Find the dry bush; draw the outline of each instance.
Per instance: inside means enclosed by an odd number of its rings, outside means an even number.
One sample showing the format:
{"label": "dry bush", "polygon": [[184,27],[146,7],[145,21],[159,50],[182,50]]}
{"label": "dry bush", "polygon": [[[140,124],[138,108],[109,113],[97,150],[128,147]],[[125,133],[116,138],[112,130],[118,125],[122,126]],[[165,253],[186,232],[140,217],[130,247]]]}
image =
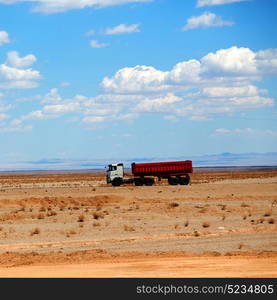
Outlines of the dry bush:
{"label": "dry bush", "polygon": [[43,207],[40,207],[39,211],[41,212],[45,212],[46,210],[46,208],[42,206]]}
{"label": "dry bush", "polygon": [[179,224],[175,224],[174,227],[176,229],[180,228],[179,227]]}
{"label": "dry bush", "polygon": [[2,231],[4,229],[1,225],[0,227],[0,231]]}
{"label": "dry bush", "polygon": [[210,223],[208,222],[203,222],[202,225],[203,228],[207,228],[210,227]]}
{"label": "dry bush", "polygon": [[73,206],[72,209],[75,210],[79,210],[81,208],[78,206]]}
{"label": "dry bush", "polygon": [[60,211],[63,211],[64,210],[66,206],[65,205],[61,205],[60,207]]}
{"label": "dry bush", "polygon": [[126,231],[130,232],[135,231],[134,227],[126,225],[124,225],[124,231]]}
{"label": "dry bush", "polygon": [[30,234],[31,236],[36,234],[40,234],[40,229],[38,228],[36,228],[32,230]]}
{"label": "dry bush", "polygon": [[269,225],[270,224],[274,224],[275,223],[275,219],[271,218],[268,220]]}
{"label": "dry bush", "polygon": [[189,221],[187,219],[184,224],[185,227],[188,227],[189,225]]}
{"label": "dry bush", "polygon": [[224,210],[226,210],[227,205],[222,205],[221,209]]}
{"label": "dry bush", "polygon": [[200,236],[200,233],[198,231],[194,230],[193,235],[196,237]]}
{"label": "dry bush", "polygon": [[259,223],[263,223],[265,219],[264,218],[260,218],[258,221]]}
{"label": "dry bush", "polygon": [[45,214],[41,213],[40,212],[37,216],[37,219],[44,219],[45,218]]}
{"label": "dry bush", "polygon": [[84,226],[83,222],[82,224],[81,222],[79,225],[80,228],[83,228]]}
{"label": "dry bush", "polygon": [[54,211],[49,211],[47,214],[48,217],[52,216],[56,216],[58,214]]}
{"label": "dry bush", "polygon": [[264,217],[268,217],[272,215],[272,212],[273,211],[269,210],[264,213]]}
{"label": "dry bush", "polygon": [[84,222],[85,221],[85,217],[82,213],[82,215],[79,215],[78,220],[78,222]]}
{"label": "dry bush", "polygon": [[241,243],[238,245],[238,249],[242,249],[245,245],[242,243]]}
{"label": "dry bush", "polygon": [[243,218],[243,220],[246,220],[247,219],[247,215],[244,215]]}
{"label": "dry bush", "polygon": [[209,210],[207,208],[203,208],[198,212],[203,213],[205,213]]}
{"label": "dry bush", "polygon": [[179,204],[175,202],[172,202],[168,204],[168,208],[174,208],[179,206]]}
{"label": "dry bush", "polygon": [[94,212],[93,214],[93,218],[97,220],[97,219],[102,218],[104,218],[104,214],[100,212]]}
{"label": "dry bush", "polygon": [[225,215],[222,215],[222,220],[224,221],[226,217]]}
{"label": "dry bush", "polygon": [[93,222],[93,227],[100,227],[101,226],[100,222]]}
{"label": "dry bush", "polygon": [[52,207],[50,206],[48,206],[47,210],[50,211],[52,210]]}

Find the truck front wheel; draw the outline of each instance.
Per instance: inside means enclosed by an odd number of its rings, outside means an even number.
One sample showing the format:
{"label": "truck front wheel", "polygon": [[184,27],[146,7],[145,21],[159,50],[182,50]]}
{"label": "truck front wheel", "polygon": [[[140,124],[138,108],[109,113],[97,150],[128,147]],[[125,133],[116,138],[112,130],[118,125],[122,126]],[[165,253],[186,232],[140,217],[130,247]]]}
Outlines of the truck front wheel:
{"label": "truck front wheel", "polygon": [[142,186],[143,184],[143,179],[139,178],[135,178],[134,181],[135,185],[138,186]]}
{"label": "truck front wheel", "polygon": [[112,185],[115,186],[120,186],[122,182],[123,181],[119,178],[115,178],[114,180],[113,178]]}

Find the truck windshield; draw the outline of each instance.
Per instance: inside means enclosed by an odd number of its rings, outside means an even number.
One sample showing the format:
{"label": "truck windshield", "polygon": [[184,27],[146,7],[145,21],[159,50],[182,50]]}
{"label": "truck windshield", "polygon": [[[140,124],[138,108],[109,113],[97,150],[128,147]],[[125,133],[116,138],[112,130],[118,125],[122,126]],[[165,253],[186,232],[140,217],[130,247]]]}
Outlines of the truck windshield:
{"label": "truck windshield", "polygon": [[109,165],[109,171],[116,171],[117,169],[117,167],[115,166]]}

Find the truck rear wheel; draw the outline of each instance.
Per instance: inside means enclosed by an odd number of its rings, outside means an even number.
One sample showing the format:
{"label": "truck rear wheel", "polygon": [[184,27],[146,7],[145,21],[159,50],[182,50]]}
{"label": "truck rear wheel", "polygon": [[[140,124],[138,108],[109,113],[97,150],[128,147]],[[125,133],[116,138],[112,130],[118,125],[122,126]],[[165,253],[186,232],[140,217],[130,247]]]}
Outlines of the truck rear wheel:
{"label": "truck rear wheel", "polygon": [[143,184],[143,179],[139,178],[135,178],[134,181],[135,185],[138,186],[142,186]]}
{"label": "truck rear wheel", "polygon": [[144,184],[147,186],[152,186],[154,183],[154,179],[152,178],[145,178],[144,180]]}
{"label": "truck rear wheel", "polygon": [[190,177],[187,175],[184,177],[179,177],[179,184],[182,185],[188,185],[190,181]]}
{"label": "truck rear wheel", "polygon": [[122,182],[123,181],[119,178],[115,178],[112,182],[112,185],[115,186],[120,186]]}
{"label": "truck rear wheel", "polygon": [[168,180],[169,185],[178,185],[179,181],[177,177],[169,177]]}

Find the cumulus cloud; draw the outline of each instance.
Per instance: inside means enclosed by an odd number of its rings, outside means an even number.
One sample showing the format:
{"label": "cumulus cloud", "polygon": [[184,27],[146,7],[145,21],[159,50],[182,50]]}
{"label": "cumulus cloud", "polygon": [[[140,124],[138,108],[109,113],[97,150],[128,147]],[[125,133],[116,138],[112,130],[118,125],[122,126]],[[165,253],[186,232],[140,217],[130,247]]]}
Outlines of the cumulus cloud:
{"label": "cumulus cloud", "polygon": [[[277,69],[275,62],[277,55],[275,49],[271,49],[254,52],[248,48],[231,47],[227,49],[221,49],[213,53],[208,54],[199,60],[193,59],[176,64],[170,71],[161,71],[151,66],[138,66],[125,68],[118,70],[111,78],[105,77],[101,84],[104,93],[101,99],[116,97],[117,101],[127,101],[132,104],[131,111],[140,112],[157,112],[164,113],[167,109],[171,116],[186,117],[194,121],[207,120],[211,115],[237,112],[243,110],[256,109],[260,107],[266,107],[274,105],[274,99],[263,95],[268,93],[262,89],[258,89],[252,82],[257,80],[261,80],[264,75],[271,75],[276,73]],[[179,101],[166,102],[170,99],[175,99]]]}
{"label": "cumulus cloud", "polygon": [[5,31],[0,31],[0,46],[1,46],[5,44],[10,43],[9,34]]}
{"label": "cumulus cloud", "polygon": [[57,88],[53,88],[45,95],[39,97],[41,107],[37,110],[23,116],[19,120],[23,122],[28,122],[32,120],[44,120],[69,115],[70,119],[85,124],[98,124],[106,121],[110,122],[115,120],[129,121],[138,118],[141,114],[150,113],[160,114],[165,120],[174,121],[183,118],[193,121],[208,121],[218,114],[225,115],[273,106],[274,102],[266,89],[259,88],[253,83],[267,75],[272,75],[276,73],[275,61],[277,57],[276,49],[267,49],[255,52],[247,48],[232,47],[227,49],[221,49],[213,53],[209,53],[199,60],[192,59],[178,63],[167,71],[158,70],[152,66],[140,66],[128,67],[118,70],[113,76],[104,78],[101,84],[102,92],[93,98],[82,95],[76,95],[71,98],[63,98]]}
{"label": "cumulus cloud", "polygon": [[241,2],[250,1],[248,0],[198,0],[197,3],[197,7],[211,6],[218,5],[231,4],[229,3]]}
{"label": "cumulus cloud", "polygon": [[20,57],[16,51],[11,51],[13,52],[8,52],[7,56],[7,60],[5,64],[0,64],[0,88],[5,89],[21,89],[32,88],[37,87],[37,80],[41,79],[40,72],[29,67],[36,61],[36,57],[31,54],[24,57]]}
{"label": "cumulus cloud", "polygon": [[7,59],[6,64],[14,68],[24,69],[29,67],[33,65],[36,61],[37,60],[35,56],[32,54],[28,55],[24,57],[20,57],[17,51],[9,51],[7,55]]}
{"label": "cumulus cloud", "polygon": [[192,17],[187,20],[187,24],[182,28],[182,31],[185,31],[193,29],[202,28],[214,27],[231,26],[235,23],[234,22],[225,20],[213,13],[207,12],[206,12],[199,16],[194,16]]}
{"label": "cumulus cloud", "polygon": [[53,0],[0,0],[0,3],[7,4],[12,4],[20,2],[33,2],[37,4],[33,7],[33,11],[36,12],[46,13],[48,14],[62,12],[75,9],[81,9],[90,7],[93,8],[101,8],[111,6],[121,5],[131,3],[150,2],[155,0]]}
{"label": "cumulus cloud", "polygon": [[114,27],[105,29],[104,34],[109,35],[114,35],[127,34],[140,32],[139,26],[141,25],[137,24],[127,25],[125,24],[121,24]]}
{"label": "cumulus cloud", "polygon": [[108,43],[100,43],[99,41],[95,40],[91,40],[90,42],[90,46],[93,48],[104,48],[110,46],[110,44]]}

